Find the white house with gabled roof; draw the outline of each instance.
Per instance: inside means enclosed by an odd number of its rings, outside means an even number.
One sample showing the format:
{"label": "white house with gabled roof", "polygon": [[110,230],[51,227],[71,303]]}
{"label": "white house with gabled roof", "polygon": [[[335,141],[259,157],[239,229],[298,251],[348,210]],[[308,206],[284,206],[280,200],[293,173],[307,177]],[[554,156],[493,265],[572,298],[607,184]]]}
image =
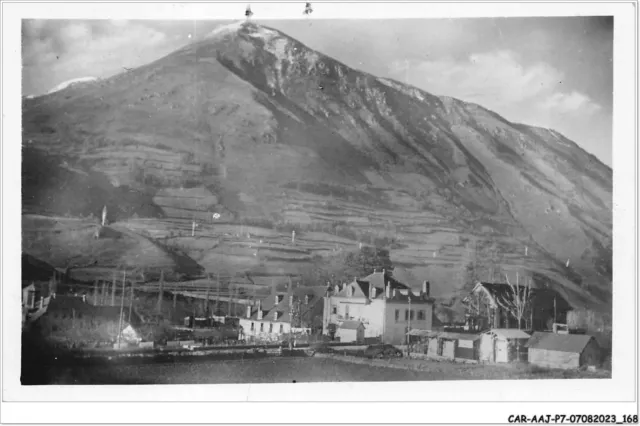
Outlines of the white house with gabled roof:
{"label": "white house with gabled roof", "polygon": [[425,281],[420,292],[416,294],[406,285],[394,279],[390,272],[384,270],[375,272],[364,278],[356,278],[350,283],[335,286],[325,298],[323,321],[323,334],[333,336],[345,321],[360,321],[364,326],[364,339],[377,339],[386,343],[397,344],[404,343],[409,326],[413,329],[430,330],[432,325],[433,308],[434,300],[430,296],[430,284]]}

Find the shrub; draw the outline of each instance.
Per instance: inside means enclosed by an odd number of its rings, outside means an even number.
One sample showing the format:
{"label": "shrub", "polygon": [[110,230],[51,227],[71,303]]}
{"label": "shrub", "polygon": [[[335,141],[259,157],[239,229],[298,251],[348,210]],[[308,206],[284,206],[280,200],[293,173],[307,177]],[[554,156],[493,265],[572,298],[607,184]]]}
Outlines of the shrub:
{"label": "shrub", "polygon": [[550,371],[550,369],[548,368],[536,365],[530,365],[528,369],[528,372],[531,374],[548,374]]}

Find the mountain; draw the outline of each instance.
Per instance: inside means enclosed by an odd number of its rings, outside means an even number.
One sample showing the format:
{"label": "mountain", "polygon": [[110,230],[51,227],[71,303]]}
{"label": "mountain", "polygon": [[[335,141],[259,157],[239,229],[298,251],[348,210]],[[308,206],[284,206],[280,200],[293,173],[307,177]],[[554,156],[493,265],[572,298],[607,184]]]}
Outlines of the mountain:
{"label": "mountain", "polygon": [[[71,86],[46,96],[23,100],[23,249],[56,266],[96,262],[96,267],[80,269],[88,276],[110,276],[113,267],[124,264],[175,275],[175,279],[223,271],[225,275],[252,273],[255,279],[296,273],[367,243],[388,247],[399,275],[416,284],[429,278],[435,297],[455,303],[475,278],[505,281],[500,271],[532,277],[536,285],[553,286],[577,306],[609,306],[611,298],[612,170],[556,131],[514,123],[480,106],[452,98],[435,96],[419,89],[352,69],[271,28],[241,22],[221,29],[150,64],[88,85]],[[99,238],[94,238],[102,206],[107,205],[109,226]]]}

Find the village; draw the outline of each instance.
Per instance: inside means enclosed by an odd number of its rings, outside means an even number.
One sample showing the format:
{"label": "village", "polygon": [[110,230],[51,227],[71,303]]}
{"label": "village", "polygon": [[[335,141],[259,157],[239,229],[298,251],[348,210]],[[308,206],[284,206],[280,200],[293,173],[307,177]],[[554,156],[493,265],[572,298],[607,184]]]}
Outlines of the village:
{"label": "village", "polygon": [[[47,280],[46,266],[38,265],[41,275],[26,274],[23,278],[23,331],[36,325],[55,347],[91,354],[138,353],[179,350],[217,352],[231,349],[238,353],[260,350],[265,354],[280,355],[286,350],[306,355],[350,354],[357,357],[387,359],[399,358],[430,361],[487,365],[528,365],[548,369],[600,371],[611,369],[607,364],[607,343],[578,326],[577,314],[560,294],[548,288],[536,288],[530,284],[477,282],[463,300],[466,310],[464,323],[443,324],[435,314],[430,282],[406,284],[395,279],[392,271],[381,269],[346,283],[302,286],[291,279],[281,285],[268,286],[268,293],[228,291],[223,294],[208,281],[204,286],[179,287],[163,281],[134,289],[125,274],[111,283],[74,284],[76,290],[58,294],[57,289],[65,278],[55,269]],[[23,271],[34,270],[35,259],[23,254]],[[185,316],[185,305],[191,310]]]}

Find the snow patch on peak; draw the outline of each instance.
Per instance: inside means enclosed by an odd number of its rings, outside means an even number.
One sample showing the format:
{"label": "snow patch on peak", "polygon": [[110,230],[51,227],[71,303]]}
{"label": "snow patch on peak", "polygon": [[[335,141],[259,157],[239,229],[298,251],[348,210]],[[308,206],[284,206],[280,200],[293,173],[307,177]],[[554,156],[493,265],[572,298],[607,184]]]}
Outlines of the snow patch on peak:
{"label": "snow patch on peak", "polygon": [[51,94],[64,89],[72,85],[79,83],[86,82],[90,82],[98,80],[96,77],[92,77],[88,76],[90,77],[82,77],[69,80],[59,84],[49,91],[48,90],[47,94]]}
{"label": "snow patch on peak", "polygon": [[251,28],[253,31],[247,34],[248,36],[256,38],[261,38],[268,42],[279,35],[276,31],[257,25],[253,25]]}
{"label": "snow patch on peak", "polygon": [[243,21],[238,21],[233,23],[225,25],[220,26],[216,28],[206,35],[205,38],[213,38],[226,35],[227,34],[239,31],[243,26],[245,22]]}

